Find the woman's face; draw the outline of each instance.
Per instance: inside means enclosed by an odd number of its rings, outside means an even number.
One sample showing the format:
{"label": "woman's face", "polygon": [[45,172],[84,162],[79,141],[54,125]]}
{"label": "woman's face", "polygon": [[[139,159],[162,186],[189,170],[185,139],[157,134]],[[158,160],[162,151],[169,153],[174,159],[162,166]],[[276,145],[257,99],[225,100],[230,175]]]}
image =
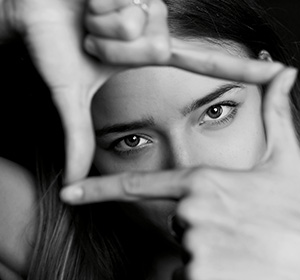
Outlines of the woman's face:
{"label": "woman's face", "polygon": [[[168,67],[145,67],[125,71],[112,78],[108,83],[103,86],[94,99],[92,108],[94,124],[97,137],[97,147],[95,159],[95,165],[101,174],[117,173],[127,171],[161,170],[197,166],[208,166],[239,169],[249,169],[261,158],[265,148],[265,140],[264,129],[261,114],[261,94],[258,86],[211,78]],[[146,217],[163,228],[166,226],[167,216],[171,214],[174,209],[174,202],[162,201],[152,201],[139,204],[140,209]],[[238,55],[246,55],[241,48],[229,51]],[[229,50],[203,42],[211,48],[216,48],[223,52]]]}

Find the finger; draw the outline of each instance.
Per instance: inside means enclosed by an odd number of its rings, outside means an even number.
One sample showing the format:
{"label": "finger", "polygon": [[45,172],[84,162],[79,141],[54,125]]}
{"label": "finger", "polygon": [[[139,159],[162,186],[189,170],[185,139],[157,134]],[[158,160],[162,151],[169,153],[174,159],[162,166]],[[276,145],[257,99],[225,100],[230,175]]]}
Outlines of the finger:
{"label": "finger", "polygon": [[191,43],[187,43],[181,40],[176,39],[172,39],[171,43],[172,49],[172,54],[169,65],[197,73],[218,78],[250,83],[261,84],[270,82],[274,77],[277,74],[283,69],[283,65],[279,63],[273,63],[257,60],[241,58],[222,53],[216,50],[204,48]]}
{"label": "finger", "polygon": [[141,35],[144,31],[144,27],[147,21],[147,16],[143,10],[137,6],[132,5],[126,7],[121,10],[99,16],[99,15],[88,14],[85,21],[88,32],[97,37],[101,37],[120,40],[131,40],[135,39]]}
{"label": "finger", "polygon": [[[59,102],[57,106],[63,123],[65,134],[66,159],[65,176],[65,182],[69,184],[81,179],[85,178],[89,171],[92,162],[95,146],[92,122],[90,114],[89,105],[84,106],[76,104],[74,101],[64,102],[64,107]],[[69,107],[65,105],[69,103]]]}
{"label": "finger", "polygon": [[90,0],[88,4],[88,11],[95,14],[99,15],[102,14],[109,13],[116,10],[121,9],[127,6],[132,5],[132,0]]}
{"label": "finger", "polygon": [[267,90],[264,102],[263,116],[264,116],[265,125],[267,141],[267,155],[290,155],[290,154],[294,155],[298,153],[298,145],[292,118],[290,104],[290,92],[295,82],[297,75],[297,71],[291,68],[287,68],[279,73],[269,86]]}
{"label": "finger", "polygon": [[[93,128],[90,106],[92,98],[98,89],[112,76],[123,69],[120,68],[102,65],[95,63],[95,69],[82,67],[81,69],[83,73],[75,82],[79,80],[83,85],[77,86],[73,91],[69,86],[62,90],[60,89],[55,93],[53,94],[53,98],[62,120],[65,134],[65,148],[66,152],[65,173],[65,183],[69,184],[82,179],[86,177],[90,169],[94,155],[95,145],[94,126]],[[85,84],[89,85],[89,89],[86,88]],[[90,84],[90,80],[94,81]]]}
{"label": "finger", "polygon": [[[217,191],[216,188],[214,193],[208,194],[208,192],[198,195],[193,194],[185,198],[180,201],[176,210],[176,214],[177,222],[181,225],[193,225],[198,224],[210,226],[217,225],[220,227],[228,228],[237,226],[235,218],[237,213],[232,213],[232,205],[228,206],[225,201],[227,198],[224,194],[220,194],[218,189]],[[198,188],[202,189],[208,187],[198,182]],[[230,176],[234,176],[233,174]]]}
{"label": "finger", "polygon": [[[83,204],[108,201],[133,201],[145,199],[157,199],[161,198],[168,199],[178,199],[185,195],[189,187],[192,187],[193,183],[191,182],[193,173],[192,169],[183,170],[169,171],[153,173],[148,172],[142,173],[126,173],[122,174],[90,178],[64,188],[61,193],[61,199],[66,202],[72,204]],[[197,180],[199,186],[201,181]]]}
{"label": "finger", "polygon": [[101,60],[102,62],[107,63],[114,65],[140,66],[147,65],[158,65],[165,64],[168,60],[170,55],[169,42],[162,34],[162,36],[156,35],[157,40],[151,41],[152,40],[147,41],[144,39],[139,39],[136,41],[126,43],[118,41],[99,39],[95,37],[91,36],[87,36],[85,42],[85,48],[87,52]]}
{"label": "finger", "polygon": [[167,10],[165,5],[159,0],[152,0],[149,9],[148,21],[145,28],[143,36],[141,36],[135,40],[127,42],[116,40],[108,39],[90,35],[86,37],[84,46],[87,52],[105,62],[113,64],[141,65],[150,64],[164,64],[169,60],[170,54],[170,46],[169,33],[167,23]]}

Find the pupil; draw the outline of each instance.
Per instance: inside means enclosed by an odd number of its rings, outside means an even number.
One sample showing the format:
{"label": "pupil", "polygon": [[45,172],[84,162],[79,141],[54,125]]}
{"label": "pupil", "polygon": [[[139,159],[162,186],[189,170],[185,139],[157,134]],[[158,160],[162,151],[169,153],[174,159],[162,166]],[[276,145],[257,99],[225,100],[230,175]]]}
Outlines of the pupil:
{"label": "pupil", "polygon": [[128,145],[130,147],[136,147],[138,145],[140,140],[138,139],[140,138],[134,135],[132,136],[125,137],[127,138],[124,140],[127,146]]}
{"label": "pupil", "polygon": [[215,106],[209,109],[207,113],[209,117],[214,119],[218,118],[222,115],[223,111],[222,107],[219,105],[217,106]]}

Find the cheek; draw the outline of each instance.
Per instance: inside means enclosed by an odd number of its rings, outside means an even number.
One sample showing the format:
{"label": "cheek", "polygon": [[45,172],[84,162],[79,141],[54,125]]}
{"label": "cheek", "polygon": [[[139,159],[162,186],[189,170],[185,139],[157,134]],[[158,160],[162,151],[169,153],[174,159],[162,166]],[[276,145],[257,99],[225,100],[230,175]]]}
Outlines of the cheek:
{"label": "cheek", "polygon": [[109,174],[125,172],[144,171],[155,171],[164,169],[163,163],[164,161],[163,154],[159,147],[153,145],[152,147],[143,152],[139,153],[135,156],[129,157],[122,157],[106,151],[99,149],[97,149],[94,161],[94,164],[99,172],[102,174]]}
{"label": "cheek", "polygon": [[218,137],[210,137],[206,138],[207,146],[209,151],[205,156],[205,160],[208,165],[226,168],[241,169],[247,169],[251,168],[256,164],[257,164],[262,157],[266,149],[266,141],[264,128],[261,116],[257,113],[256,117],[247,117],[246,115],[242,118],[238,119],[234,124],[218,134]]}
{"label": "cheek", "polygon": [[[256,164],[257,164],[263,155],[266,148],[265,140],[263,136],[262,138],[263,133],[255,132],[251,134],[249,130],[244,133],[240,135],[236,134],[234,138],[228,137],[230,138],[225,139],[221,146],[219,145],[214,149],[212,148],[209,157],[208,155],[207,163],[214,166],[227,168],[238,169],[247,169],[251,168]],[[213,143],[210,144],[213,145]]]}
{"label": "cheek", "polygon": [[[168,239],[173,241],[173,239],[168,230],[168,218],[171,214],[173,217],[176,206],[176,202],[169,200],[146,200],[132,204],[130,210],[134,209],[134,211],[127,211],[126,207],[123,209],[132,220],[140,224],[145,222],[145,226],[150,226]],[[153,151],[144,157],[137,158],[134,160],[122,160],[114,158],[111,154],[106,153],[101,150],[97,150],[94,163],[98,171],[103,175],[123,172],[138,171],[151,171],[163,169],[162,164],[163,160],[161,160],[159,151]],[[136,217],[136,213],[139,213],[138,217],[140,217],[137,221]]]}

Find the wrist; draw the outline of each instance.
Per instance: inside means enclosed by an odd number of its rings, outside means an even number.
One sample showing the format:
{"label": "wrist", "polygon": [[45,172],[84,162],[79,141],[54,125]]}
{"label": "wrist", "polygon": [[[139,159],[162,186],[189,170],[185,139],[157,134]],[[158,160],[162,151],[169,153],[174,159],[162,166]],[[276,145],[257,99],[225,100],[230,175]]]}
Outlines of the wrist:
{"label": "wrist", "polygon": [[0,0],[0,44],[6,43],[12,40],[17,37],[17,33],[18,33],[15,27],[14,28],[15,16],[15,11],[14,7],[15,3],[14,0]]}

